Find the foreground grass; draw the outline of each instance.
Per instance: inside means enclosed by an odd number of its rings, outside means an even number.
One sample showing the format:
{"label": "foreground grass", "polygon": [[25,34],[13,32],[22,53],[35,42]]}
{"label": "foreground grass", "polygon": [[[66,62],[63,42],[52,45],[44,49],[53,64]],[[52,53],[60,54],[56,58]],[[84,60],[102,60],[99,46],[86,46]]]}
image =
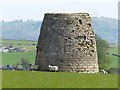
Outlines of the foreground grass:
{"label": "foreground grass", "polygon": [[73,73],[57,72],[39,72],[23,71],[2,71],[2,87],[5,88],[117,88],[118,86],[118,78],[117,74],[85,74]]}

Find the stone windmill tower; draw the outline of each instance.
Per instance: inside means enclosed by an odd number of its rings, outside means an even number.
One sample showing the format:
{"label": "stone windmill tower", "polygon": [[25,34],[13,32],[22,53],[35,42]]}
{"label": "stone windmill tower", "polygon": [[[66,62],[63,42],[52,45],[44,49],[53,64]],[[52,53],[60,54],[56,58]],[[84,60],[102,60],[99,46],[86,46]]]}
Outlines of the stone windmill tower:
{"label": "stone windmill tower", "polygon": [[72,14],[64,13],[59,13],[53,14],[55,13],[46,13],[41,28],[40,35],[38,41],[38,45],[37,49],[36,58],[35,64],[39,65],[41,67],[40,70],[48,70],[48,65],[57,65],[59,69],[59,71],[76,72],[85,73],[95,73],[99,72],[97,55],[96,46],[95,34],[92,28],[91,19],[88,13],[70,13]]}

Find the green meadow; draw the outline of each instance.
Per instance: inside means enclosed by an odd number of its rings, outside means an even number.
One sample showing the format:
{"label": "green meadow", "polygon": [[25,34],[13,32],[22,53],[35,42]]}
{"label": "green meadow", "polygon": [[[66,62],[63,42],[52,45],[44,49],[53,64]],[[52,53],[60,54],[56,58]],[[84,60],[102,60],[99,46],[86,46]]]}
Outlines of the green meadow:
{"label": "green meadow", "polygon": [[12,64],[12,65],[20,62],[22,58],[27,59],[30,63],[34,64],[35,58],[36,51],[35,53],[36,46],[33,44],[37,44],[37,42],[35,41],[21,40],[2,40],[2,45],[6,47],[10,45],[14,46],[12,47],[21,48],[25,48],[31,50],[31,52],[15,52],[1,53],[0,54],[2,54],[2,64]]}
{"label": "green meadow", "polygon": [[22,58],[26,59],[27,61],[28,59],[30,63],[34,64],[35,58],[35,54],[37,53],[33,52],[15,52],[11,53],[2,53],[2,64],[12,64],[12,65],[20,62]]}
{"label": "green meadow", "polygon": [[40,72],[24,71],[2,71],[2,79],[3,77],[2,84],[2,88],[118,88],[118,75],[116,74],[84,74],[76,73],[60,72]]}
{"label": "green meadow", "polygon": [[120,57],[113,56],[112,54],[119,54],[118,51],[120,47],[120,45],[114,45],[110,46],[110,48],[108,50],[108,51],[110,55],[109,55],[111,62],[111,67],[118,67],[118,64],[120,67],[120,62],[118,62],[118,60]]}
{"label": "green meadow", "polygon": [[24,48],[32,50],[35,50],[36,46],[34,45],[38,43],[36,41],[24,40],[0,40],[1,43],[2,41],[2,45],[6,47],[9,45],[11,45],[16,48]]}
{"label": "green meadow", "polygon": [[37,42],[36,41],[24,40],[7,40],[3,39],[5,40],[1,40],[0,41],[2,41],[3,45],[10,44],[16,45],[21,44],[28,44],[32,45],[33,43],[36,44]]}

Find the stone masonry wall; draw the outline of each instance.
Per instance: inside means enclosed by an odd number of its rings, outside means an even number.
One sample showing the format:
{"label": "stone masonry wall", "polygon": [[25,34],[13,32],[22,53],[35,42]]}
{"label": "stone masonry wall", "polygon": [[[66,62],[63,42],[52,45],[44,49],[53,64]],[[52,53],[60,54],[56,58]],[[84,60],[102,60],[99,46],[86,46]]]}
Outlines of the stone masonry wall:
{"label": "stone masonry wall", "polygon": [[65,13],[56,13],[58,14],[50,13],[46,13],[41,28],[40,35],[38,41],[38,46],[36,55],[36,59],[35,64],[37,64],[41,67],[40,70],[48,70],[48,65],[57,65],[59,69],[59,71],[75,72],[86,73],[95,73],[99,72],[98,65],[97,54],[96,45],[95,34],[92,28],[91,19],[88,13],[73,13],[69,14]]}

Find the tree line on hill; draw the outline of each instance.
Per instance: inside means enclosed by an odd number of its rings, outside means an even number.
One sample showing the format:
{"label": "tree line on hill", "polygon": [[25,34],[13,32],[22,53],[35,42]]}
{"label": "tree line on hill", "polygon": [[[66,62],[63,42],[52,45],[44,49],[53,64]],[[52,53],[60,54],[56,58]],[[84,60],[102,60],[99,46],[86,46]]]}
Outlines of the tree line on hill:
{"label": "tree line on hill", "polygon": [[[24,40],[32,40],[37,41],[38,39],[38,37],[40,33],[40,29],[42,22],[43,21],[37,21],[29,20],[25,21],[21,20],[13,20],[15,21],[6,22],[4,21],[0,22],[0,31],[2,31],[2,38],[5,39],[9,39]],[[111,44],[118,44],[118,35],[120,35],[120,30],[118,30],[118,20],[110,18],[100,17],[92,17],[92,25],[93,29],[97,35],[108,41]]]}

